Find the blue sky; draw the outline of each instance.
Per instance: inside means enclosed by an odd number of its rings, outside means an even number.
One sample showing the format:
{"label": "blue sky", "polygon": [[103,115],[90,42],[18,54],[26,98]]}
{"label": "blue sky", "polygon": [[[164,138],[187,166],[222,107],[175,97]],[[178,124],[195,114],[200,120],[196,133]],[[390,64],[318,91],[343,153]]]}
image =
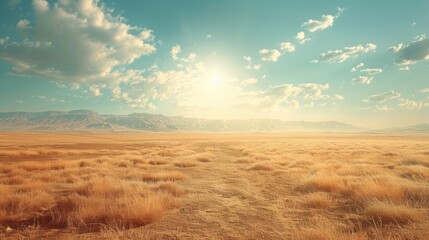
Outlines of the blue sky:
{"label": "blue sky", "polygon": [[217,119],[268,118],[314,121],[337,120],[365,127],[386,127],[428,123],[429,115],[429,40],[427,34],[429,1],[238,1],[178,1],[168,0],[146,1],[115,1],[67,0],[51,1],[39,0],[29,1],[9,0],[0,2],[0,111],[33,111],[89,109],[104,113],[126,114],[134,112],[144,112]]}

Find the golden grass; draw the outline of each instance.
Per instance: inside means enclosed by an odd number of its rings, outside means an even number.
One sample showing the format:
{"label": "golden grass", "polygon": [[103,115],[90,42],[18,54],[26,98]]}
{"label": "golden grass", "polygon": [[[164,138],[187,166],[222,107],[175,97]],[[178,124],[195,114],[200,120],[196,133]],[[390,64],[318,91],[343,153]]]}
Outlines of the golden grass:
{"label": "golden grass", "polygon": [[[125,239],[137,239],[144,236],[152,240],[168,236],[174,238],[236,238],[238,233],[245,239],[310,239],[429,239],[429,153],[429,138],[424,135],[385,136],[310,134],[162,134],[145,133],[85,134],[5,133],[0,138],[0,239],[45,239],[52,229],[57,229],[59,234],[65,234],[64,239],[86,238]],[[6,233],[7,226],[13,228]],[[143,228],[135,227],[152,224]],[[170,211],[181,206],[180,210]]]}
{"label": "golden grass", "polygon": [[305,207],[312,208],[326,208],[331,207],[333,206],[333,202],[331,198],[327,193],[321,192],[316,192],[312,193],[302,196],[302,200],[301,204]]}
{"label": "golden grass", "polygon": [[376,201],[369,204],[365,209],[365,215],[370,221],[380,222],[384,224],[388,223],[401,224],[412,223],[423,220],[422,217],[422,213],[417,209],[403,205],[396,205],[391,203],[387,203],[378,201]]}
{"label": "golden grass", "polygon": [[262,163],[257,163],[253,164],[249,167],[246,169],[251,170],[255,170],[270,171],[274,170],[274,166],[272,164],[265,162],[260,162]]}
{"label": "golden grass", "polygon": [[161,183],[156,189],[157,190],[169,193],[175,196],[179,196],[184,194],[185,192],[185,190],[176,184],[169,182],[165,183]]}
{"label": "golden grass", "polygon": [[152,161],[151,159],[148,163],[152,165],[163,165],[168,163],[168,161],[164,159],[153,159]]}
{"label": "golden grass", "polygon": [[179,172],[158,172],[156,173],[144,173],[139,175],[141,176],[138,176],[138,179],[142,181],[154,182],[163,181],[181,181],[186,179],[187,178],[186,175],[183,174]]}
{"label": "golden grass", "polygon": [[191,160],[182,160],[178,162],[173,163],[175,164],[174,165],[180,168],[185,168],[197,166],[197,163]]}

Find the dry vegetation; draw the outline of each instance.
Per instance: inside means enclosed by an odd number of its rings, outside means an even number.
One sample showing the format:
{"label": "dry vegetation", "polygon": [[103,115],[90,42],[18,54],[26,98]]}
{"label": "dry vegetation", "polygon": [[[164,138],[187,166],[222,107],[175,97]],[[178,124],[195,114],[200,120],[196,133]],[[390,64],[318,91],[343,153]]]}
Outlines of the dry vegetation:
{"label": "dry vegetation", "polygon": [[281,134],[120,134],[89,134],[1,133],[0,142],[0,238],[57,239],[62,238],[139,239],[143,238],[214,239],[232,238],[249,239],[429,239],[429,137],[423,135],[371,136],[347,134],[297,134],[293,135]]}

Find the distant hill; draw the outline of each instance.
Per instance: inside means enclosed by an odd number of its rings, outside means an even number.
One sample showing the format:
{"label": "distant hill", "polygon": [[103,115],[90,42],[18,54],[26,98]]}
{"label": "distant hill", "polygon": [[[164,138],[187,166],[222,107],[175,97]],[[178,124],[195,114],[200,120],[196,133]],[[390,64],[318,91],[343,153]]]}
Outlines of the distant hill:
{"label": "distant hill", "polygon": [[292,121],[286,121],[270,119],[226,120],[213,120],[192,118],[176,117],[168,117],[160,114],[134,113],[126,115],[101,115],[96,112],[88,110],[77,110],[73,111],[21,112],[6,112],[0,113],[0,131],[156,131],[160,132],[179,131],[232,132],[279,131],[298,132],[349,132],[366,131],[366,129],[361,128],[348,124],[334,121],[318,122]]}
{"label": "distant hill", "polygon": [[391,128],[383,129],[380,131],[387,132],[429,132],[429,124],[421,124],[417,125],[414,125],[406,127],[396,128]]}

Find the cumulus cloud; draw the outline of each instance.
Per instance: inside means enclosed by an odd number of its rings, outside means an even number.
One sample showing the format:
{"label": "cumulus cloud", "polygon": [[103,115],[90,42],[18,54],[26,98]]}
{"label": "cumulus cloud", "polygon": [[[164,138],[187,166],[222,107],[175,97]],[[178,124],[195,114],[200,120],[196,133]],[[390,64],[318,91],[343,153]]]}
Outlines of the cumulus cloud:
{"label": "cumulus cloud", "polygon": [[280,44],[280,48],[279,50],[275,49],[261,49],[259,52],[262,61],[267,61],[274,62],[278,61],[278,60],[284,53],[289,52],[294,52],[295,50],[295,46],[290,42],[284,42]]}
{"label": "cumulus cloud", "polygon": [[17,29],[20,30],[25,30],[30,28],[30,22],[28,20],[24,19],[20,20],[19,20],[16,26]]}
{"label": "cumulus cloud", "polygon": [[311,40],[310,38],[306,38],[305,34],[302,30],[301,32],[298,32],[295,37],[295,38],[300,44],[304,44],[306,42]]}
{"label": "cumulus cloud", "polygon": [[365,45],[361,44],[349,47],[346,47],[342,49],[338,50],[331,50],[325,53],[323,53],[316,59],[311,62],[318,63],[322,62],[337,63],[341,63],[347,60],[352,57],[357,57],[359,53],[366,53],[375,51],[376,47],[377,47],[375,44],[369,43]]}
{"label": "cumulus cloud", "polygon": [[386,101],[386,100],[399,98],[401,96],[400,93],[395,92],[394,90],[390,90],[382,93],[375,94],[370,96],[363,101],[368,102],[375,102],[382,103]]}
{"label": "cumulus cloud", "polygon": [[423,105],[422,102],[418,102],[413,100],[406,99],[402,99],[402,98],[398,100],[400,101],[399,105],[401,108],[411,110],[419,110],[421,109]]}
{"label": "cumulus cloud", "polygon": [[261,66],[261,64],[252,64],[252,58],[249,56],[244,56],[243,59],[248,63],[245,68],[249,70],[259,70]]}
{"label": "cumulus cloud", "polygon": [[293,52],[295,51],[295,47],[292,43],[288,42],[284,42],[280,44],[280,50],[281,50],[285,52]]}
{"label": "cumulus cloud", "polygon": [[249,79],[245,79],[241,81],[241,85],[246,86],[255,84],[255,83],[259,81],[255,78],[247,78]]}
{"label": "cumulus cloud", "polygon": [[92,95],[97,97],[102,95],[101,90],[98,86],[92,85],[91,87],[90,85],[89,91]]}
{"label": "cumulus cloud", "polygon": [[333,26],[334,21],[335,17],[331,15],[322,15],[321,19],[320,20],[316,20],[310,19],[302,24],[302,26],[306,28],[309,32],[312,32],[324,30],[332,26]]}
{"label": "cumulus cloud", "polygon": [[361,84],[371,84],[371,82],[373,79],[373,77],[363,76],[359,76],[355,78],[353,78],[351,82],[354,84],[360,83]]}
{"label": "cumulus cloud", "polygon": [[181,47],[180,45],[176,45],[172,47],[170,52],[171,54],[171,56],[173,60],[178,60],[178,58],[179,60],[178,55],[181,51]]}
{"label": "cumulus cloud", "polygon": [[263,104],[260,106],[271,108],[281,107],[285,107],[295,109],[301,106],[300,104],[295,104],[301,102],[299,101],[304,101],[303,106],[314,106],[314,102],[320,102],[320,105],[325,105],[329,103],[335,103],[336,101],[340,101],[344,99],[343,96],[336,94],[330,95],[325,93],[326,90],[329,89],[329,84],[305,83],[296,85],[292,84],[284,84],[276,86],[273,86],[259,97],[260,101]]}
{"label": "cumulus cloud", "polygon": [[263,49],[259,51],[260,56],[262,61],[269,61],[274,62],[278,61],[279,57],[281,56],[281,52],[276,49],[269,50],[267,49]]}
{"label": "cumulus cloud", "polygon": [[351,71],[352,72],[356,72],[356,71],[364,66],[364,63],[359,63],[359,64],[352,68]]}
{"label": "cumulus cloud", "polygon": [[143,31],[141,31],[140,36],[142,40],[152,40],[154,39],[153,30],[147,29],[143,29]]}
{"label": "cumulus cloud", "polygon": [[246,66],[246,69],[253,70],[259,70],[261,66],[261,64],[253,64],[255,65],[250,64]]}
{"label": "cumulus cloud", "polygon": [[[125,23],[122,17],[113,17],[110,10],[103,6],[98,1],[86,0],[73,1],[69,0],[62,0],[55,4],[51,5],[45,0],[33,0],[33,8],[35,15],[35,21],[31,32],[28,32],[29,38],[11,43],[7,42],[0,45],[0,59],[11,64],[13,73],[18,75],[37,76],[57,81],[63,83],[76,83],[100,81],[106,80],[112,81],[122,73],[118,69],[131,63],[142,56],[153,53],[156,49],[153,43],[146,41],[147,33],[142,36],[138,33],[134,34],[139,28]],[[22,20],[18,24],[17,28],[24,28],[30,26],[27,21]]]}
{"label": "cumulus cloud", "polygon": [[420,92],[425,93],[429,93],[429,88],[424,89],[420,90]]}

